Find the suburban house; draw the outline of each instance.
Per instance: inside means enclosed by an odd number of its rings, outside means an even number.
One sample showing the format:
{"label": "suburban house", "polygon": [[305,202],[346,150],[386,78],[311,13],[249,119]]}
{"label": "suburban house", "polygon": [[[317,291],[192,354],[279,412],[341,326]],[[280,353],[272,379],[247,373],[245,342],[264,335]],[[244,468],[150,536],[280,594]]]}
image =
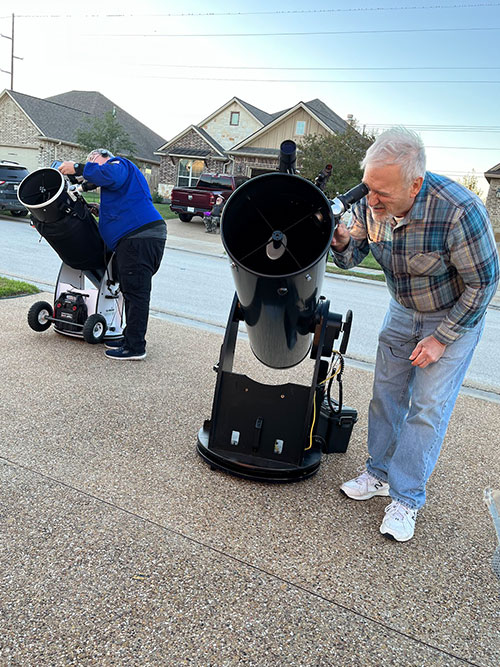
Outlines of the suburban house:
{"label": "suburban house", "polygon": [[159,147],[156,153],[161,158],[160,167],[159,194],[168,198],[173,187],[194,185],[201,172],[229,173],[251,177],[262,173],[277,170],[280,144],[286,139],[291,139],[298,143],[306,135],[312,134],[321,135],[336,134],[344,132],[352,118],[345,121],[318,99],[307,102],[299,102],[291,108],[275,113],[267,113],[238,98],[234,97],[197,125],[191,125],[170,140]]}
{"label": "suburban house", "polygon": [[486,205],[492,224],[495,235],[495,241],[500,249],[500,164],[496,165],[483,174],[489,184],[489,187],[486,201]]}
{"label": "suburban house", "polygon": [[0,95],[0,159],[15,161],[32,170],[49,166],[55,160],[83,160],[87,152],[76,141],[77,129],[86,130],[90,128],[93,119],[112,111],[120,125],[128,134],[136,147],[134,159],[145,175],[152,191],[157,189],[160,161],[155,151],[165,140],[100,93],[93,91],[71,91],[43,99],[10,90],[4,90]]}

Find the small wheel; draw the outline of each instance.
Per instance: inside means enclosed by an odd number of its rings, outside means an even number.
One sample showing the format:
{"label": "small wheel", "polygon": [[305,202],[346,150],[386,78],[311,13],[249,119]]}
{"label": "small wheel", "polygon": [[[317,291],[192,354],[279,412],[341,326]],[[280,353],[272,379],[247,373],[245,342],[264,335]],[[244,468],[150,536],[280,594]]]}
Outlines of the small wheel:
{"label": "small wheel", "polygon": [[33,304],[29,309],[27,317],[29,326],[35,331],[39,332],[47,330],[50,326],[51,322],[48,318],[53,317],[53,309],[50,303],[40,301]]}
{"label": "small wheel", "polygon": [[183,222],[189,222],[192,220],[193,216],[192,214],[180,213],[178,215],[180,220]]}
{"label": "small wheel", "polygon": [[11,213],[12,216],[17,217],[24,217],[28,215],[28,211],[26,210],[12,210]]}
{"label": "small wheel", "polygon": [[99,314],[90,315],[85,322],[82,331],[84,340],[91,344],[97,344],[103,341],[107,328],[106,318]]}

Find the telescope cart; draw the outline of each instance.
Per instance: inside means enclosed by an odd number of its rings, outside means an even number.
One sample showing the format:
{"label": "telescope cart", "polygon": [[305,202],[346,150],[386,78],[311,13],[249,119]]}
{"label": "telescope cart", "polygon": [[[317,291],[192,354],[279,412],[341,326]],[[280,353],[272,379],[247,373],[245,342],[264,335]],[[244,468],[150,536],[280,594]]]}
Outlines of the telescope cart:
{"label": "telescope cart", "polygon": [[89,343],[94,344],[123,336],[123,297],[118,282],[114,279],[112,270],[113,256],[106,248],[98,230],[97,224],[86,202],[76,187],[55,168],[46,168],[34,171],[25,178],[19,186],[18,197],[22,204],[31,212],[32,224],[54,249],[62,260],[54,295],[54,306],[44,300],[34,303],[28,311],[28,324],[36,332],[46,331],[53,323],[55,331],[62,334],[82,338]]}

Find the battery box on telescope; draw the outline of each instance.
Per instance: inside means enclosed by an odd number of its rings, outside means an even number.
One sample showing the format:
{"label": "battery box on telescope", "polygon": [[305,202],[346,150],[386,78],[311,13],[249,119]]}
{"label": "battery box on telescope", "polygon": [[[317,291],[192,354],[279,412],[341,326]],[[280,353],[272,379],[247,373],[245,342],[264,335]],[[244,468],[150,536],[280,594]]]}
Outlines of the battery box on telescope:
{"label": "battery box on telescope", "polygon": [[328,399],[325,395],[320,411],[317,428],[315,435],[320,437],[324,440],[323,451],[326,453],[345,453],[350,439],[353,427],[358,418],[356,409],[344,405],[338,412],[338,403],[332,398],[333,411],[329,403]]}
{"label": "battery box on telescope", "polygon": [[88,311],[84,295],[79,293],[66,292],[62,292],[55,301],[54,306],[54,314],[56,321],[54,327],[60,331],[82,333],[82,327],[88,316]]}

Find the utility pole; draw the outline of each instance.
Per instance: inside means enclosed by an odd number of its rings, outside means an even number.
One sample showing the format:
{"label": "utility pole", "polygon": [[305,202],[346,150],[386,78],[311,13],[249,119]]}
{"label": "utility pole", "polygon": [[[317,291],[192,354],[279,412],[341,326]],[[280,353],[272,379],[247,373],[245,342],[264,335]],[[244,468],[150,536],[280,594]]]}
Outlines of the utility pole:
{"label": "utility pole", "polygon": [[0,34],[1,37],[11,40],[11,70],[7,71],[2,69],[0,69],[1,72],[6,73],[11,75],[11,79],[10,88],[12,91],[14,88],[14,59],[23,60],[23,58],[14,55],[14,36],[15,20],[15,16],[13,12],[12,19],[11,36]]}

